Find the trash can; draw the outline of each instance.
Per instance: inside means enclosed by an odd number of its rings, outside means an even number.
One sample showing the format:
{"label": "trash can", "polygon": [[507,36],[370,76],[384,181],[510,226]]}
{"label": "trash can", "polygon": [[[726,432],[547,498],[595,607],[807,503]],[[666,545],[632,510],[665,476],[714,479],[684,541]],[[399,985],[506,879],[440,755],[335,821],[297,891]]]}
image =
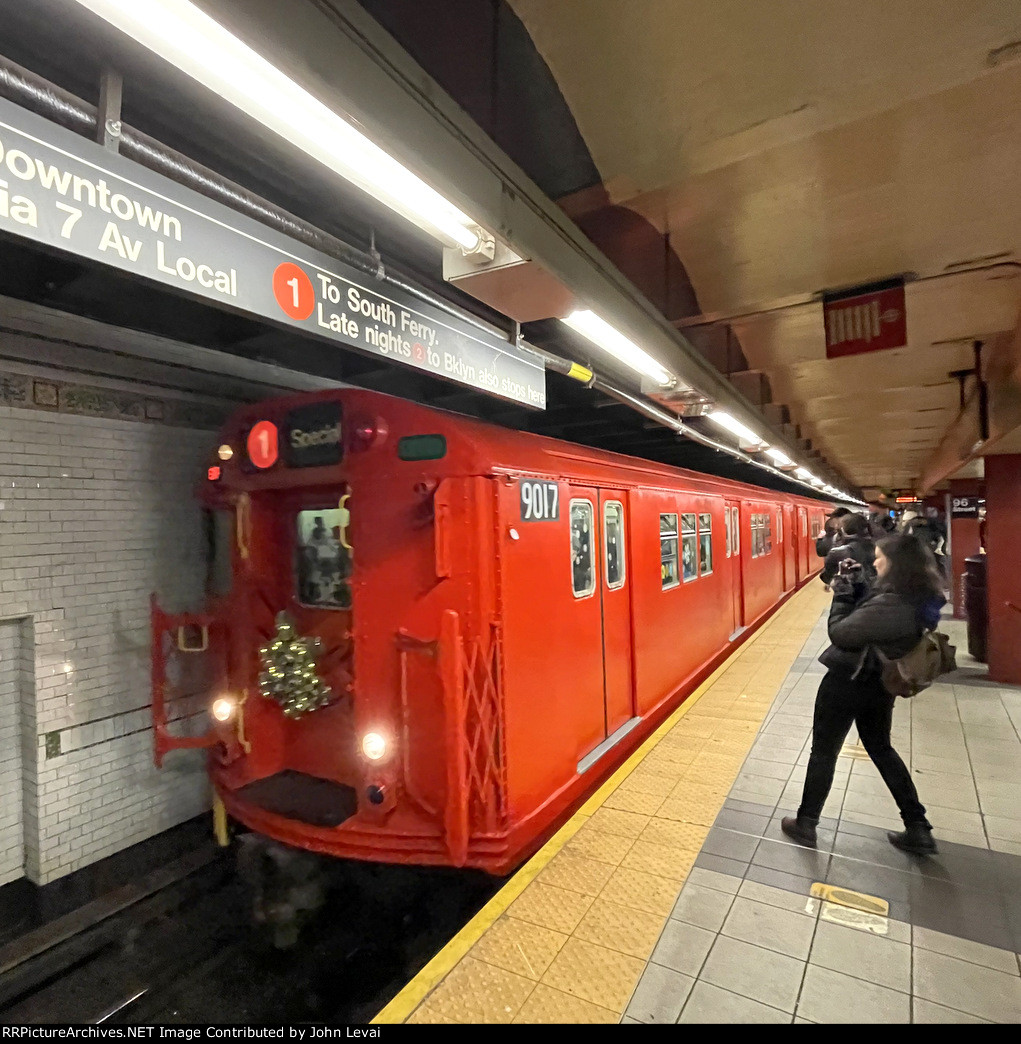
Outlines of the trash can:
{"label": "trash can", "polygon": [[987,662],[988,609],[986,579],[986,555],[979,554],[965,559],[966,566],[964,603],[967,622],[968,653],[982,663]]}

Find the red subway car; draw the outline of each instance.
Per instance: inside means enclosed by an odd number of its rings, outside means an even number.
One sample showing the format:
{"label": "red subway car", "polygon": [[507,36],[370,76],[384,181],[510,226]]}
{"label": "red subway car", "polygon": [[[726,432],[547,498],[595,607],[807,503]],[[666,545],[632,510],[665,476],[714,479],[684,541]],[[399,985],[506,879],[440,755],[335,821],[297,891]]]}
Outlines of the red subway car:
{"label": "red subway car", "polygon": [[[204,491],[209,505],[231,514],[233,580],[229,592],[203,613],[169,616],[153,604],[153,695],[157,760],[177,746],[207,746],[214,790],[229,815],[262,835],[299,847],[348,859],[474,867],[501,874],[516,866],[786,595],[818,570],[812,544],[829,504],[498,427],[367,391],[340,390],[271,400],[239,411],[226,427]],[[219,677],[209,733],[181,740],[167,730],[167,634],[212,660]]]}

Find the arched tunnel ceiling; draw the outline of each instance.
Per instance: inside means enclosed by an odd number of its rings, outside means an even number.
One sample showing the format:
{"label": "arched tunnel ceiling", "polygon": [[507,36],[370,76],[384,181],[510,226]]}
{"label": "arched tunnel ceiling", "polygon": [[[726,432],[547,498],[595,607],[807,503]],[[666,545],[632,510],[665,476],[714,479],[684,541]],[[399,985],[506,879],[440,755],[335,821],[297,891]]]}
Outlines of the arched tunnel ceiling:
{"label": "arched tunnel ceiling", "polygon": [[[509,0],[553,74],[613,202],[639,213],[665,234],[686,269],[703,315],[678,322],[683,326],[730,320],[750,366],[768,373],[775,400],[786,403],[803,436],[861,486],[910,486],[958,410],[958,385],[947,373],[972,365],[971,339],[1012,339],[1016,332],[1021,284],[1009,267],[962,274],[969,267],[1016,261],[1021,243],[1021,5],[1014,0],[859,0],[841,4],[796,0],[754,5],[733,0]],[[818,292],[908,272],[924,280],[907,284],[908,344],[905,349],[827,361]],[[563,201],[573,215],[584,214],[584,199]]]}

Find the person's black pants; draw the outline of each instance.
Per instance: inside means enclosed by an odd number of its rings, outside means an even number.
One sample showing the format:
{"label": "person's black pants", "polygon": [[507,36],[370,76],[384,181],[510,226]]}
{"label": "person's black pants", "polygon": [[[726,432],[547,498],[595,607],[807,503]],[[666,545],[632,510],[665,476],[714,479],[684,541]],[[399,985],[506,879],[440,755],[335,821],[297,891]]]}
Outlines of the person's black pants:
{"label": "person's black pants", "polygon": [[895,698],[887,693],[878,676],[855,680],[845,673],[830,670],[823,678],[816,698],[813,726],[812,748],[798,818],[818,821],[832,784],[837,758],[852,723],[856,725],[862,743],[897,803],[905,825],[916,823],[929,824],[907,767],[892,746],[890,741],[893,709]]}

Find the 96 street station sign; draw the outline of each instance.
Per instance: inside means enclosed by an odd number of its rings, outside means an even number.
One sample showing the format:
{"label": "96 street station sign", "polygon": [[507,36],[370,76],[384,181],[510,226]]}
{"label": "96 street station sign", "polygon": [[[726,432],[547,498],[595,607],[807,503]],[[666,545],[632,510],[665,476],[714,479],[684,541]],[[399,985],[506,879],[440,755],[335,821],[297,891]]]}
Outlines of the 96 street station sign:
{"label": "96 street station sign", "polygon": [[538,408],[546,407],[545,370],[539,357],[395,289],[233,211],[6,100],[0,98],[0,231],[83,257],[235,309],[409,365],[492,394]]}

